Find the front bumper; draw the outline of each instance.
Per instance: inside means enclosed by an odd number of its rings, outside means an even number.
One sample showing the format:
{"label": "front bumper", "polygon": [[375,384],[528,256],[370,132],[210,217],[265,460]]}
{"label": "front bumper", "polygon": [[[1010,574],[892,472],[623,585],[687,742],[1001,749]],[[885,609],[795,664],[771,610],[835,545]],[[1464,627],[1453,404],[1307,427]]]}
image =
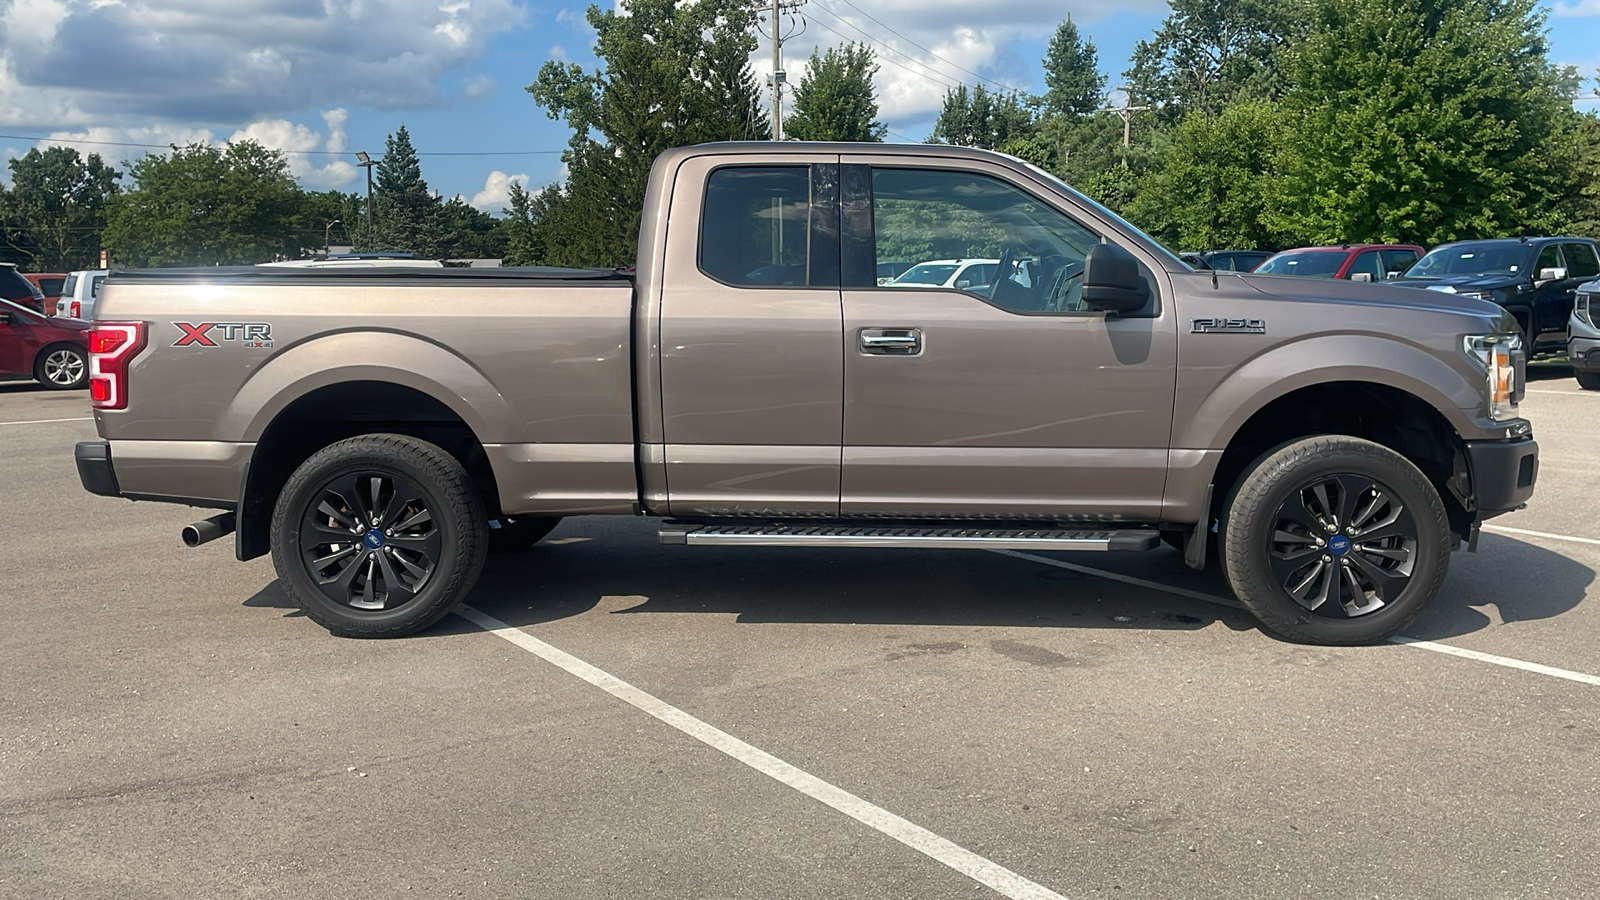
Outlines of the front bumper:
{"label": "front bumper", "polygon": [[1568,343],[1568,358],[1573,368],[1586,371],[1595,370],[1600,370],[1600,338],[1588,338],[1574,336]]}
{"label": "front bumper", "polygon": [[84,441],[76,444],[74,455],[81,483],[88,492],[101,496],[121,497],[120,490],[112,463],[109,441]]}
{"label": "front bumper", "polygon": [[1479,519],[1487,518],[1522,507],[1533,493],[1538,467],[1538,445],[1531,437],[1507,441],[1467,441],[1465,447],[1473,491],[1473,502]]}

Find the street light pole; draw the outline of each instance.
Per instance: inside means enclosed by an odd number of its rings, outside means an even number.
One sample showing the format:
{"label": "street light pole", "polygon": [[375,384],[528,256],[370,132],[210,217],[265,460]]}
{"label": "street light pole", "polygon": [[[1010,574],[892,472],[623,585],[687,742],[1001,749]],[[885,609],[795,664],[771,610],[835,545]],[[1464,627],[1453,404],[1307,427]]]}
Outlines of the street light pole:
{"label": "street light pole", "polygon": [[331,246],[329,238],[330,231],[332,224],[343,224],[341,220],[333,220],[325,224],[324,241],[324,249],[325,253],[331,252]]}

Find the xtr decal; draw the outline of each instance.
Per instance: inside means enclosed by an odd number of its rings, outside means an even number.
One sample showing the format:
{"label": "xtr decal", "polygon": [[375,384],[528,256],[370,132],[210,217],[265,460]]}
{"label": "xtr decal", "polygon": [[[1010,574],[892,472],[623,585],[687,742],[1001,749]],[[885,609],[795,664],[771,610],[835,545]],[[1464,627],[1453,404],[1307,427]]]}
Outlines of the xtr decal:
{"label": "xtr decal", "polygon": [[1221,318],[1197,318],[1192,320],[1192,333],[1218,333],[1263,334],[1267,333],[1265,319]]}
{"label": "xtr decal", "polygon": [[[172,346],[177,347],[189,346],[219,347],[218,338],[224,342],[233,343],[246,348],[269,349],[274,346],[270,323],[204,323],[196,324],[173,322],[182,334]],[[214,330],[217,337],[210,335]]]}

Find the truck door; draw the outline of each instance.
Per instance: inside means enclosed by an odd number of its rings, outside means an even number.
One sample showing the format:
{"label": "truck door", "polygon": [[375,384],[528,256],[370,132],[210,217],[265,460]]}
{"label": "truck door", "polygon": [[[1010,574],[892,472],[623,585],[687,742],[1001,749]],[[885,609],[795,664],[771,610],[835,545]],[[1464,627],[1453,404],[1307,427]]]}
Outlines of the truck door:
{"label": "truck door", "polygon": [[[1035,520],[1158,519],[1164,489],[1175,388],[1176,335],[1171,305],[1158,306],[1154,317],[1126,318],[1095,311],[1080,299],[1085,256],[1103,237],[1063,201],[1049,202],[1010,183],[1003,174],[912,166],[858,165],[844,158],[843,274],[845,396],[841,512],[910,517],[999,517]],[[975,258],[996,259],[994,283],[964,290],[904,283],[878,286],[866,274],[878,264]]]}
{"label": "truck door", "polygon": [[838,158],[816,163],[814,154],[807,162],[736,163],[715,156],[690,159],[678,173],[666,243],[660,326],[661,399],[668,506],[672,515],[837,515],[842,411],[842,314],[839,285]]}

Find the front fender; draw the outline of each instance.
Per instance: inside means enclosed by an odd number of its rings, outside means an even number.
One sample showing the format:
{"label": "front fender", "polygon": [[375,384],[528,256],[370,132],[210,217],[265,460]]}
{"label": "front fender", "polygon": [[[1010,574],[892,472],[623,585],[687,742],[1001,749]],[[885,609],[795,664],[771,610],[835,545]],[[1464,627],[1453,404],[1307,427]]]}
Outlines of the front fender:
{"label": "front fender", "polygon": [[323,335],[279,353],[251,374],[220,417],[219,431],[238,441],[258,442],[270,423],[291,403],[317,389],[342,383],[362,381],[386,382],[413,388],[445,404],[469,426],[482,443],[497,442],[511,430],[511,406],[483,373],[454,352],[416,336],[387,331],[353,331]]}
{"label": "front fender", "polygon": [[1483,406],[1482,373],[1474,373],[1466,357],[1449,363],[1424,348],[1388,336],[1368,334],[1317,335],[1279,345],[1245,362],[1209,385],[1180,385],[1178,411],[1194,410],[1175,424],[1173,446],[1179,449],[1223,449],[1242,426],[1266,405],[1296,390],[1319,384],[1339,382],[1364,382],[1394,387],[1417,397],[1442,413],[1459,435],[1466,438],[1498,436],[1487,430],[1491,424],[1473,413]]}

